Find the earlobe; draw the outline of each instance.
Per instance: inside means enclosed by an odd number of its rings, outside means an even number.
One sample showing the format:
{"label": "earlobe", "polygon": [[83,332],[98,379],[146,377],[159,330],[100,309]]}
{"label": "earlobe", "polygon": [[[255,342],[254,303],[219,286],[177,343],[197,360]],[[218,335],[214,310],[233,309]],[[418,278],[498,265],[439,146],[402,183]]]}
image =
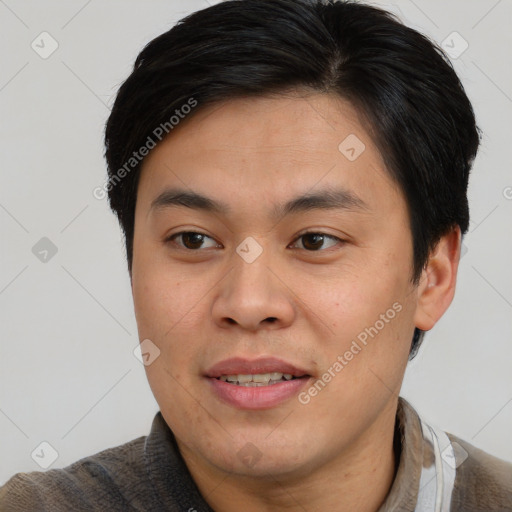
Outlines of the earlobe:
{"label": "earlobe", "polygon": [[431,330],[447,309],[452,301],[454,296],[458,266],[460,256],[461,234],[460,227],[456,226],[441,238],[434,250],[430,254],[428,262],[422,274],[417,290],[417,304],[414,318],[415,326],[424,331]]}

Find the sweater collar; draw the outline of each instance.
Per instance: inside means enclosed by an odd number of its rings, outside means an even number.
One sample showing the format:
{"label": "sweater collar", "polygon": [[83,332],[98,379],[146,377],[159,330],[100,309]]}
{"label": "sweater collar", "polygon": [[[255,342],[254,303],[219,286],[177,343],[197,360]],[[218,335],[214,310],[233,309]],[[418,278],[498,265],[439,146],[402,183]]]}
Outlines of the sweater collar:
{"label": "sweater collar", "polygon": [[187,512],[191,511],[204,512],[213,512],[200,493],[179,451],[174,435],[159,410],[153,421],[150,434],[146,439],[144,449],[145,462],[149,479],[162,506],[161,510],[173,512]]}
{"label": "sweater collar", "polygon": [[395,427],[395,435],[399,440],[399,464],[394,480],[385,501],[376,512],[385,512],[399,510],[405,512],[414,512],[416,509],[422,469],[424,462],[424,457],[428,458],[433,455],[429,447],[425,445],[424,437],[422,431],[420,418],[412,406],[403,398],[399,396]]}

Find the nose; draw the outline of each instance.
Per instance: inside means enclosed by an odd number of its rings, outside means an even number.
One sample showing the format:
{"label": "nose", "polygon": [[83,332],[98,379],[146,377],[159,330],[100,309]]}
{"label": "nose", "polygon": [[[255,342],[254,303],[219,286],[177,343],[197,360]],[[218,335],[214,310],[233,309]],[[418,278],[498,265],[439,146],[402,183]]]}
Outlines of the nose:
{"label": "nose", "polygon": [[290,287],[292,277],[282,265],[278,265],[275,257],[269,249],[264,249],[257,259],[251,262],[245,260],[235,252],[232,258],[233,266],[226,276],[219,285],[219,290],[215,298],[212,312],[215,322],[221,327],[236,325],[245,330],[254,331],[264,328],[278,329],[288,326],[293,322],[295,311],[293,299],[294,295]]}

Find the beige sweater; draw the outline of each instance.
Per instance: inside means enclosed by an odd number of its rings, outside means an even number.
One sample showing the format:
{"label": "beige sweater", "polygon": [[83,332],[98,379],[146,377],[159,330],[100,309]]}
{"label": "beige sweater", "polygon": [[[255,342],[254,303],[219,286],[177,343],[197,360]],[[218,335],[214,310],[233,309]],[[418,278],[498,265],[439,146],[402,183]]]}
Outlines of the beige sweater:
{"label": "beige sweater", "polygon": [[[159,411],[154,418],[150,434],[80,460],[63,469],[54,469],[43,472],[17,473],[0,490],[0,512],[121,511],[150,511],[211,512],[212,510],[201,496],[178,450],[173,434]],[[405,399],[400,398],[397,413],[397,439],[401,440],[399,464],[395,479],[386,500],[377,512],[397,511],[436,512],[483,512],[512,511],[512,464],[492,456],[458,438],[427,426]]]}

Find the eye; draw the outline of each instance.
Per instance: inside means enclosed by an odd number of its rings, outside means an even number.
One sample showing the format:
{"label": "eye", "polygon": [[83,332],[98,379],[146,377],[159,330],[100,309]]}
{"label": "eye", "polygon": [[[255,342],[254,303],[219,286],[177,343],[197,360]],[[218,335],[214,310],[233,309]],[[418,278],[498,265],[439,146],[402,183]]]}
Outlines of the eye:
{"label": "eye", "polygon": [[199,232],[188,231],[185,231],[174,234],[166,239],[165,242],[171,242],[176,243],[173,241],[181,236],[182,243],[177,245],[185,249],[189,250],[193,250],[202,249],[201,245],[205,238],[210,238],[208,239],[213,240],[212,238],[204,234]]}
{"label": "eye", "polygon": [[[212,238],[205,234],[198,232],[188,231],[184,231],[172,235],[165,240],[166,243],[171,242],[186,250],[196,251],[203,248],[202,245],[205,239],[209,239],[215,242]],[[302,243],[304,249],[311,252],[318,252],[318,249],[325,249],[324,244],[325,240],[329,239],[334,242],[331,246],[344,242],[342,239],[325,233],[310,231],[311,232],[306,232],[297,237],[296,240],[305,239]],[[181,237],[181,243],[176,243],[175,240]],[[219,244],[215,244],[211,247],[219,247]]]}
{"label": "eye", "polygon": [[[311,251],[315,251],[320,248],[324,243],[324,239],[329,239],[334,241],[343,243],[344,241],[337,237],[325,233],[310,231],[301,234],[296,240],[304,239],[303,246],[306,250]],[[332,244],[336,246],[336,243]]]}

